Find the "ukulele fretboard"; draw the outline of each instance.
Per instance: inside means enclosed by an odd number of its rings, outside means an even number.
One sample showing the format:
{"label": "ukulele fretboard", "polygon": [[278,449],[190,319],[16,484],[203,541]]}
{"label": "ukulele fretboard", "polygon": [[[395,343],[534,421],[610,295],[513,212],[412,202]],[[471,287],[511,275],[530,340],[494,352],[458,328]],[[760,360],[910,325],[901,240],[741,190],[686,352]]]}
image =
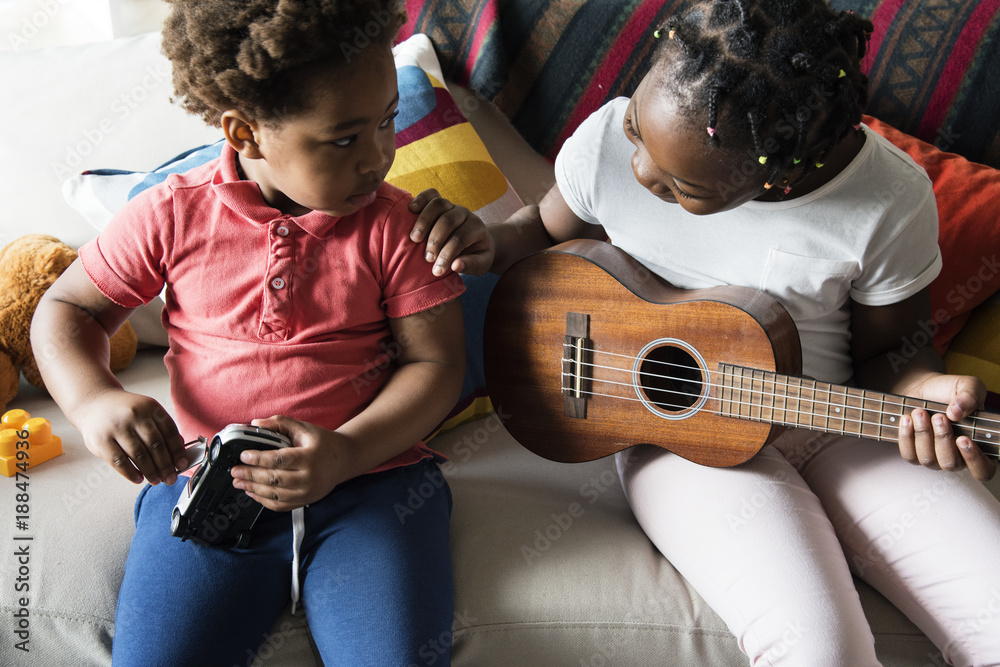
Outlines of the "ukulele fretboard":
{"label": "ukulele fretboard", "polygon": [[[901,417],[916,408],[923,408],[933,413],[944,412],[947,405],[923,400],[794,377],[727,364],[720,364],[717,379],[720,413],[725,416],[883,441],[896,441]],[[952,425],[956,434],[969,436],[989,456],[1000,458],[1000,416],[982,411]]]}

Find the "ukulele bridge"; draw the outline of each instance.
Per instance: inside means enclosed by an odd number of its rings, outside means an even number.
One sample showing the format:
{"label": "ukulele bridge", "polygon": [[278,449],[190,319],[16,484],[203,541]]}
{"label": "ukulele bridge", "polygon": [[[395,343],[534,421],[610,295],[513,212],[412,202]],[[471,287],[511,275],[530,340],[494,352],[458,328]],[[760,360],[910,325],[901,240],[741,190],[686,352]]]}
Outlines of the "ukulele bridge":
{"label": "ukulele bridge", "polygon": [[592,343],[589,338],[589,330],[590,316],[582,313],[566,312],[566,334],[564,338],[561,373],[562,378],[561,387],[564,398],[564,414],[569,417],[586,419],[587,397],[591,391]]}

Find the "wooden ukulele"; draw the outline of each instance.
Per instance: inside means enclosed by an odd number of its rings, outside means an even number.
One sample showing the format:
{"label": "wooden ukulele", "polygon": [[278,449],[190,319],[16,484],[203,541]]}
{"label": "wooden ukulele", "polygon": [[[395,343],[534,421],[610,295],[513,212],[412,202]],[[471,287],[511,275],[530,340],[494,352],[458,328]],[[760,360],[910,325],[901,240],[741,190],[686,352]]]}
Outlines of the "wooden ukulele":
{"label": "wooden ukulele", "polygon": [[[801,350],[795,323],[781,305],[762,292],[738,286],[684,291],[670,286],[624,252],[608,243],[579,240],[527,257],[505,272],[496,286],[487,309],[484,346],[487,387],[493,404],[508,416],[503,424],[524,447],[546,458],[569,463],[597,459],[640,443],[655,444],[697,463],[712,466],[731,466],[747,461],[788,426],[895,442],[900,417],[918,407],[942,413],[947,405],[800,378]],[[1000,458],[1000,415],[980,412],[952,426],[957,434],[968,435],[988,456]]]}

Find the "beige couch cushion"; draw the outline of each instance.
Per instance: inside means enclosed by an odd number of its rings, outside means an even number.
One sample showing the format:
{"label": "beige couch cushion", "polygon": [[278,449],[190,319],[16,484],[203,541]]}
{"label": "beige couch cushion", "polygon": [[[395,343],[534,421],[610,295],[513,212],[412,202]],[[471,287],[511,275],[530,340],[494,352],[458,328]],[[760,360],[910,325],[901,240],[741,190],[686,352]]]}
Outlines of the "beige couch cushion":
{"label": "beige couch cushion", "polygon": [[[443,450],[451,459],[447,473],[455,498],[451,535],[456,584],[455,665],[739,665],[747,662],[722,621],[649,542],[631,515],[617,478],[612,458],[587,463],[561,464],[539,458],[516,443],[493,415],[446,434]],[[858,580],[857,587],[876,638],[877,653],[884,664],[911,667],[944,664],[937,649],[912,623],[875,591]],[[994,494],[1000,492],[1000,477],[990,483]]]}

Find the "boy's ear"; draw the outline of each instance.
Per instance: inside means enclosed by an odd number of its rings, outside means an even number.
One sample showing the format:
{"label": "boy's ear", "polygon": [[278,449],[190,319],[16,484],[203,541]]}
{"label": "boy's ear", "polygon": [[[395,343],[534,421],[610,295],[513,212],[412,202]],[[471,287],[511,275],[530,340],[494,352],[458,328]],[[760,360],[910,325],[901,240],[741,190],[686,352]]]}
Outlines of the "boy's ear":
{"label": "boy's ear", "polygon": [[257,139],[258,125],[236,110],[227,110],[221,114],[221,124],[227,143],[235,150],[248,159],[258,159],[262,157]]}

